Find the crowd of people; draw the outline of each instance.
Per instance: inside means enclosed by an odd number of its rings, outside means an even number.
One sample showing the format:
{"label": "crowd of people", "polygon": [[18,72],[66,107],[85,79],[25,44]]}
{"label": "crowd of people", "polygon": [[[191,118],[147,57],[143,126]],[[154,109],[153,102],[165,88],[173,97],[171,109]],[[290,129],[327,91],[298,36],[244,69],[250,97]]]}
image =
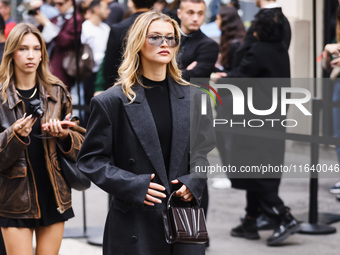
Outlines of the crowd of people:
{"label": "crowd of people", "polygon": [[[190,92],[192,78],[209,78],[217,84],[233,78],[290,78],[290,64],[288,52],[291,39],[290,24],[275,0],[255,0],[255,5],[260,8],[250,28],[246,29],[238,12],[239,1],[212,1],[208,7],[204,0],[176,0],[169,4],[164,0],[129,0],[128,9],[114,0],[85,0],[74,6],[72,0],[56,0],[50,1],[32,0],[23,15],[24,22],[16,23],[10,16],[10,1],[0,0],[0,51],[3,55],[0,70],[0,224],[4,243],[0,247],[0,254],[33,254],[32,237],[36,235],[36,254],[58,254],[62,239],[65,221],[74,217],[71,200],[71,190],[60,171],[59,153],[77,164],[80,170],[96,185],[112,196],[104,233],[103,254],[196,254],[205,254],[206,244],[165,243],[162,213],[168,197],[173,191],[182,205],[194,200],[204,209],[207,217],[209,196],[205,178],[194,178],[189,174],[197,166],[209,166],[207,155],[216,145],[224,165],[283,165],[285,146],[284,140],[241,135],[234,135],[214,130],[212,126],[212,109],[208,107],[206,115],[201,115],[192,104],[200,96],[199,89],[194,93]],[[241,222],[229,232],[231,236],[259,240],[258,219],[264,215],[273,223],[274,233],[266,240],[269,246],[280,244],[291,235],[299,231],[300,225],[279,195],[280,175],[271,178],[230,178],[232,187],[246,191],[246,213]],[[64,59],[76,46],[85,44],[91,48],[94,62],[90,72],[80,81],[65,68]],[[76,82],[81,82],[86,106],[91,104],[91,111],[87,113],[83,122],[72,116],[72,102],[70,91]],[[272,87],[260,82],[254,89],[254,105],[258,109],[270,109]],[[218,90],[224,105],[216,105],[217,118],[224,119],[232,117],[233,94]],[[218,43],[200,31],[210,6],[209,21],[215,21],[222,34]],[[339,42],[327,46],[324,51],[328,69],[335,68],[340,62],[327,58],[340,52]],[[62,120],[75,122],[69,129],[61,126]],[[270,118],[283,119],[276,110]],[[338,110],[334,109],[334,119],[337,121]],[[247,87],[238,87],[247,95]],[[244,118],[251,118],[251,112],[246,112]],[[275,131],[286,132],[281,126]],[[282,82],[284,88],[291,84]],[[335,89],[334,100],[338,100]],[[339,122],[335,121],[335,132]],[[122,227],[129,230],[122,233]]]}

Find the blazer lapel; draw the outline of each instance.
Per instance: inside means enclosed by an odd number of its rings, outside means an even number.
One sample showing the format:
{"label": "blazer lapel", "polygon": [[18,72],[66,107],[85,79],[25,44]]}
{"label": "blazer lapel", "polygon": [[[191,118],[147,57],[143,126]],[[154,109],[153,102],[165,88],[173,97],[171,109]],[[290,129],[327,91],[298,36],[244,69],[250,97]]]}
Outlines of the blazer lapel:
{"label": "blazer lapel", "polygon": [[158,175],[162,183],[165,187],[168,192],[170,192],[168,178],[167,178],[165,166],[163,158],[160,144],[156,127],[150,107],[145,96],[144,88],[140,84],[136,83],[133,88],[137,96],[135,101],[131,105],[126,99],[124,105],[124,106],[132,127],[142,146],[145,152],[150,160]]}
{"label": "blazer lapel", "polygon": [[170,97],[172,116],[172,135],[171,154],[170,158],[169,181],[174,180],[178,176],[178,172],[184,170],[179,168],[178,162],[181,162],[181,159],[187,155],[184,154],[188,154],[189,150],[190,124],[190,103],[189,96],[185,97],[189,92],[189,88],[184,85],[180,85],[176,83],[173,79],[169,77],[168,81],[170,92]]}

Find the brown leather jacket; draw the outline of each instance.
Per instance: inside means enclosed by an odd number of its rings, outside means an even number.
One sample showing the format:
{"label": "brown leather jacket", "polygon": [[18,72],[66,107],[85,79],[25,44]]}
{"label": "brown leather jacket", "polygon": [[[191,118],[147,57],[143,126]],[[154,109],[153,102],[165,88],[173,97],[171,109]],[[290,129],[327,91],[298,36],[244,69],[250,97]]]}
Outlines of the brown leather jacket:
{"label": "brown leather jacket", "polygon": [[[3,105],[4,99],[0,93],[0,216],[12,218],[40,218],[41,214],[38,202],[36,185],[32,169],[28,156],[28,152],[27,148],[30,143],[29,137],[23,140],[14,132],[13,127],[14,122],[23,116],[25,107],[23,101],[19,98],[15,92],[15,87],[13,83],[7,89],[8,100]],[[61,174],[57,156],[57,145],[67,158],[75,162],[84,137],[80,131],[82,128],[78,126],[70,130],[71,146],[69,150],[65,151],[61,143],[56,139],[42,139],[47,167],[58,207],[55,209],[62,213],[71,207],[71,191]],[[44,113],[41,123],[51,119],[56,119],[63,120],[67,114],[72,111],[71,96],[64,86],[58,85],[51,85],[49,94],[44,86],[40,84],[39,87],[41,106]],[[30,175],[27,171],[31,171]]]}

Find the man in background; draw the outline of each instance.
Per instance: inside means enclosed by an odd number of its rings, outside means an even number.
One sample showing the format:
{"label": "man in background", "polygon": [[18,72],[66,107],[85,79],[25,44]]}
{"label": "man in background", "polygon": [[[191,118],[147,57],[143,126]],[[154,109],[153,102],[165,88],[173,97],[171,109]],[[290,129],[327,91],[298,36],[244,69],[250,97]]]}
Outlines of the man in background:
{"label": "man in background", "polygon": [[182,0],[177,13],[178,17],[181,21],[181,29],[186,35],[182,36],[179,52],[177,60],[182,71],[182,78],[190,82],[190,78],[209,78],[215,67],[219,51],[219,48],[217,43],[203,34],[200,28],[203,23],[205,18],[206,6],[204,0]]}

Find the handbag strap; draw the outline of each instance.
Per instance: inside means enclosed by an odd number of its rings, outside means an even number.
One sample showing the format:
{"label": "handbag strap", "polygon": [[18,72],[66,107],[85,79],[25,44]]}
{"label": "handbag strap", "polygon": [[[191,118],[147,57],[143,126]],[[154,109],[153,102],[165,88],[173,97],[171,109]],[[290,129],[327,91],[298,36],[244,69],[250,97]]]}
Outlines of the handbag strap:
{"label": "handbag strap", "polygon": [[[178,191],[173,191],[170,195],[167,202],[167,209],[168,211],[171,207],[171,201],[174,196],[174,194]],[[198,208],[199,207],[197,201],[194,199],[191,201],[190,202],[193,206],[194,207]]]}

